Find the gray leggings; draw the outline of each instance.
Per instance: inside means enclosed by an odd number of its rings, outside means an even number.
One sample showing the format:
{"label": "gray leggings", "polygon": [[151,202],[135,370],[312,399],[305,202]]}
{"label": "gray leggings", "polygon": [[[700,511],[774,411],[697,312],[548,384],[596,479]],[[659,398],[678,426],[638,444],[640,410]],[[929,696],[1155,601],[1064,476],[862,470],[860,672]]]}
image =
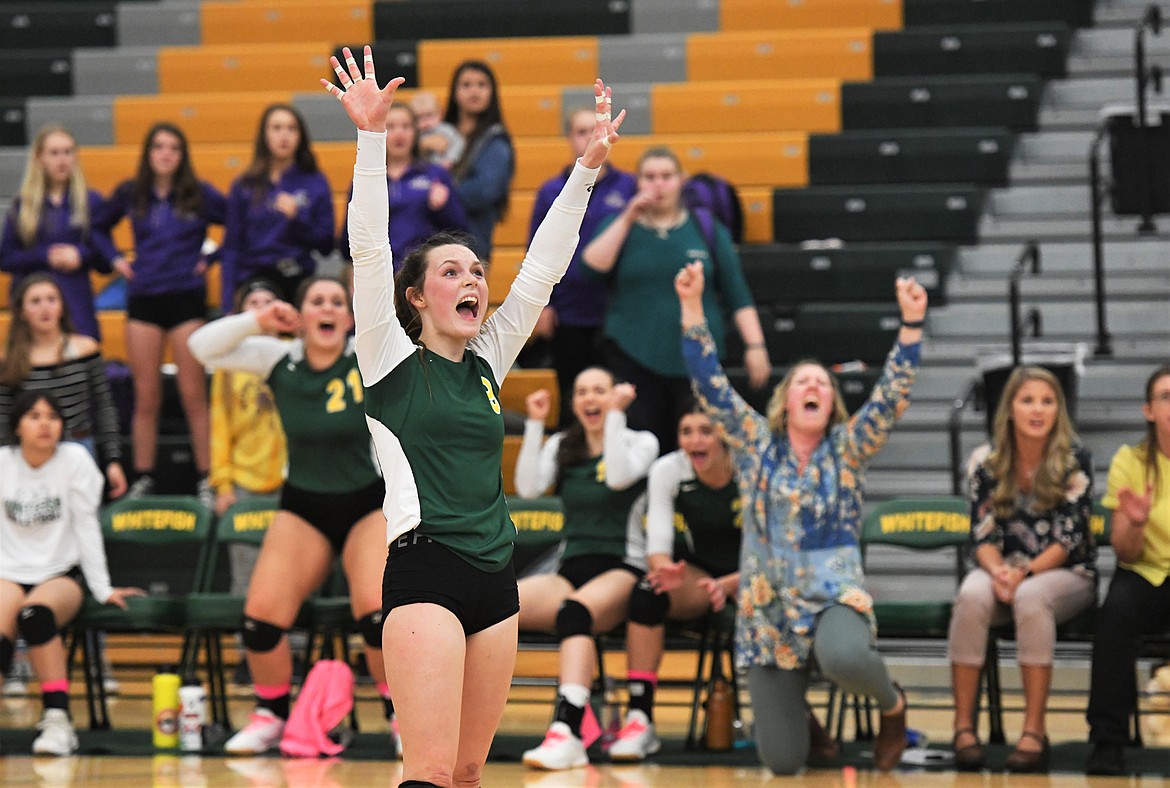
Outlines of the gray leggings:
{"label": "gray leggings", "polygon": [[[802,768],[808,755],[810,742],[805,705],[805,696],[810,678],[810,667],[786,670],[771,666],[750,666],[747,672],[749,690],[755,722],[756,745],[761,762],[774,773],[780,775],[793,775]],[[874,697],[882,711],[894,708],[898,702],[898,695],[872,639],[867,619],[852,609],[838,604],[825,610],[818,619],[813,638],[813,653],[823,675],[848,693]]]}

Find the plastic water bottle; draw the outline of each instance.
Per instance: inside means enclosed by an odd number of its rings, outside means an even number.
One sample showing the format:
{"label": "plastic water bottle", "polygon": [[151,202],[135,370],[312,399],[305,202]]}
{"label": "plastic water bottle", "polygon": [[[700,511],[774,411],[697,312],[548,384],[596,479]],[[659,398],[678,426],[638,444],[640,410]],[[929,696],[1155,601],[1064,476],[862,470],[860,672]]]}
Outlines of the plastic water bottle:
{"label": "plastic water bottle", "polygon": [[180,706],[179,719],[179,748],[185,752],[200,752],[203,748],[204,727],[207,721],[206,706],[206,696],[203,686],[192,677],[188,677],[179,691]]}
{"label": "plastic water bottle", "polygon": [[178,746],[179,691],[180,687],[180,679],[173,667],[167,666],[152,678],[153,744],[158,749],[172,749]]}

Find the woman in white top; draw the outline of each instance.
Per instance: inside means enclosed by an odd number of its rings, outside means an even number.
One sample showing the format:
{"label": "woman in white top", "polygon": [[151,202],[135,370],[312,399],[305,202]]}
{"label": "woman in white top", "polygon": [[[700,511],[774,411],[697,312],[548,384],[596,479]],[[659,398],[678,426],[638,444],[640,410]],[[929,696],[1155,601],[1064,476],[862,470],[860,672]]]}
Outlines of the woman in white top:
{"label": "woman in white top", "polygon": [[543,426],[552,402],[545,389],[528,396],[525,435],[516,465],[516,490],[521,497],[536,497],[552,487],[564,506],[564,550],[557,573],[527,577],[519,583],[521,630],[555,632],[560,642],[560,681],[555,718],[541,745],[523,754],[524,764],[543,769],[566,769],[587,764],[586,748],[595,737],[586,723],[586,707],[596,659],[594,635],[608,631],[625,620],[628,596],[646,569],[644,555],[630,537],[630,510],[645,488],[646,473],[658,453],[658,442],[652,433],[627,429],[625,410],[635,398],[634,386],[616,383],[609,371],[594,367],[580,372],[574,384],[572,407],[577,422],[543,442]]}
{"label": "woman in white top", "polygon": [[0,555],[0,681],[10,665],[15,639],[22,636],[29,646],[29,659],[40,682],[44,709],[33,746],[34,754],[69,755],[77,750],[78,742],[69,716],[66,654],[59,630],[76,616],[82,605],[87,587],[98,601],[126,608],[126,598],[144,594],[139,588],[111,588],[98,516],[103,484],[102,475],[86,448],[76,443],[62,443],[63,419],[60,406],[51,393],[27,390],[16,397],[8,426],[18,444],[0,448],[0,535],[4,547]]}

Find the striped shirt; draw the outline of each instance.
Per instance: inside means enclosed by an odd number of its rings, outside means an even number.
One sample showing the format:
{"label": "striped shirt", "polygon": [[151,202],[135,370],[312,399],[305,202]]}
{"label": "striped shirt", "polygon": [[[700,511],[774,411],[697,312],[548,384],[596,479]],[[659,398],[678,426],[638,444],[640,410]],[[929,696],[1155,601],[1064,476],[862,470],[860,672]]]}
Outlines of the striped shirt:
{"label": "striped shirt", "polygon": [[65,424],[65,439],[93,438],[105,463],[119,461],[122,454],[118,420],[100,351],[88,355],[62,361],[56,364],[33,367],[24,381],[17,388],[0,384],[0,435],[4,442],[13,442],[13,436],[9,435],[8,425],[15,398],[21,390],[50,391],[60,403]]}

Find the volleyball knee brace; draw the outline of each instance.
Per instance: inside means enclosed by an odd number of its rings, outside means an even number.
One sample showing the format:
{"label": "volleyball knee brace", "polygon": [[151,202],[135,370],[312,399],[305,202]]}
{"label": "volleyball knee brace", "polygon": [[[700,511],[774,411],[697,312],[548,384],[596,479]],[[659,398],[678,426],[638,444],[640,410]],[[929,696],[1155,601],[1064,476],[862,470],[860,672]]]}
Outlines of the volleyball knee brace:
{"label": "volleyball knee brace", "polygon": [[276,647],[287,630],[267,622],[245,615],[242,628],[242,638],[243,644],[247,650],[258,653],[266,653],[272,651]]}
{"label": "volleyball knee brace", "polygon": [[660,625],[665,622],[669,608],[670,600],[668,594],[658,594],[654,592],[648,580],[644,577],[635,587],[629,598],[628,607],[628,619],[632,622],[651,627]]}
{"label": "volleyball knee brace", "polygon": [[570,637],[581,635],[592,636],[593,620],[592,615],[585,606],[574,600],[565,600],[561,605],[557,613],[555,621],[555,630],[558,638],[561,642]]}
{"label": "volleyball knee brace", "polygon": [[15,644],[4,635],[0,633],[0,676],[7,676],[11,670],[13,662],[15,650]]}
{"label": "volleyball knee brace", "polygon": [[43,605],[35,604],[20,608],[17,619],[17,626],[19,633],[30,647],[41,645],[50,641],[58,634],[58,630],[55,616],[51,609]]}
{"label": "volleyball knee brace", "polygon": [[357,628],[367,646],[373,649],[382,649],[383,614],[381,610],[375,610],[357,619]]}

